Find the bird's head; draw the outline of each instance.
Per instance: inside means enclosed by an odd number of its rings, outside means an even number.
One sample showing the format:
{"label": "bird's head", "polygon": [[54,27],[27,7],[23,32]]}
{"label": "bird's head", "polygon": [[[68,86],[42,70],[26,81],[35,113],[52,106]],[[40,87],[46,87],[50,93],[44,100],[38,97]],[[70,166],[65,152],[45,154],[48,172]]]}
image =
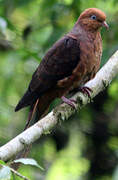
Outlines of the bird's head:
{"label": "bird's head", "polygon": [[100,10],[96,8],[90,8],[88,9],[87,9],[83,12],[81,14],[79,18],[78,19],[77,23],[78,23],[85,29],[89,31],[97,31],[102,27],[106,27],[108,29],[109,26],[108,25],[106,22],[106,17],[105,13]]}

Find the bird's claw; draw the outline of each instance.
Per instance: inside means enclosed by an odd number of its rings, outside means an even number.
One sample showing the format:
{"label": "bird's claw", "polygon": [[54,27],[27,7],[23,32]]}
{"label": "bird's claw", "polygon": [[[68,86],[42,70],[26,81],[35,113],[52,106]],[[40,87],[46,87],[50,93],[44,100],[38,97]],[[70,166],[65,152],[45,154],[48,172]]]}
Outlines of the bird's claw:
{"label": "bird's claw", "polygon": [[87,94],[89,98],[91,98],[90,93],[94,92],[88,87],[84,86],[85,87],[82,87],[78,90],[85,94]]}
{"label": "bird's claw", "polygon": [[63,102],[69,105],[75,109],[76,108],[74,103],[77,103],[76,100],[72,99],[69,99],[64,96],[61,97],[61,98]]}

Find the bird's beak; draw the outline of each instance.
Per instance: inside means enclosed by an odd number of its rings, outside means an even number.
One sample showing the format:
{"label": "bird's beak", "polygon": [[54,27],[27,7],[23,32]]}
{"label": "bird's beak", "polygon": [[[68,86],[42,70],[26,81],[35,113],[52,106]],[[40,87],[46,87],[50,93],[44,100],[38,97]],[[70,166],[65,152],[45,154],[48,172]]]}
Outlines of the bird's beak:
{"label": "bird's beak", "polygon": [[109,26],[105,20],[102,24],[102,26],[106,28],[108,31],[109,27]]}

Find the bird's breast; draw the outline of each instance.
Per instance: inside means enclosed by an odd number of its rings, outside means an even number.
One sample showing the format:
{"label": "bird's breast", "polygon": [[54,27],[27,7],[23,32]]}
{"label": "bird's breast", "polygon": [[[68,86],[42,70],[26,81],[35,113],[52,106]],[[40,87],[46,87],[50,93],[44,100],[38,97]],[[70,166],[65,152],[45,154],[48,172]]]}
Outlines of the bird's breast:
{"label": "bird's breast", "polygon": [[92,79],[94,77],[98,70],[100,66],[101,57],[102,53],[102,45],[101,38],[100,38],[91,42],[92,41],[85,41],[87,42],[81,41],[80,44],[80,61],[77,66],[73,72],[73,79],[75,79],[75,81],[73,81],[73,86],[75,87],[80,86],[84,84],[88,81]]}
{"label": "bird's breast", "polygon": [[71,76],[67,77],[62,80],[58,82],[58,86],[61,87],[65,87],[65,88],[67,91],[66,92],[73,89],[83,85],[88,81],[92,79],[94,77],[98,70],[100,65],[101,56],[102,52],[102,48],[101,39],[99,38],[100,39],[89,40],[85,40],[87,41],[81,40],[80,43],[80,59],[78,64],[74,70],[73,71]]}

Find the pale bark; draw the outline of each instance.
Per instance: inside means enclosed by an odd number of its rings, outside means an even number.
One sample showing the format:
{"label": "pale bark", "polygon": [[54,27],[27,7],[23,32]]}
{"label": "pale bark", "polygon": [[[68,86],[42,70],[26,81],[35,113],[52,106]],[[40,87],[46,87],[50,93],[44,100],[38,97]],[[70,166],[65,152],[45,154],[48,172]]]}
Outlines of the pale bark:
{"label": "pale bark", "polygon": [[[80,92],[78,92],[71,98],[77,100],[76,109],[71,108],[71,107],[64,103],[55,108],[55,109],[46,116],[39,121],[35,124],[10,141],[6,144],[1,147],[0,148],[0,159],[6,161],[10,159],[19,152],[25,148],[25,146],[26,146],[34,142],[41,137],[41,135],[52,129],[58,122],[62,120],[62,121],[66,120],[73,114],[78,110],[79,111],[81,107],[85,105],[90,102],[90,98]],[[91,98],[93,98],[100,92],[104,90],[104,88],[108,86],[112,80],[118,73],[118,51],[116,51],[116,52],[109,60],[99,71],[96,75],[94,79],[85,84],[85,86],[89,87],[93,91],[91,95]]]}

